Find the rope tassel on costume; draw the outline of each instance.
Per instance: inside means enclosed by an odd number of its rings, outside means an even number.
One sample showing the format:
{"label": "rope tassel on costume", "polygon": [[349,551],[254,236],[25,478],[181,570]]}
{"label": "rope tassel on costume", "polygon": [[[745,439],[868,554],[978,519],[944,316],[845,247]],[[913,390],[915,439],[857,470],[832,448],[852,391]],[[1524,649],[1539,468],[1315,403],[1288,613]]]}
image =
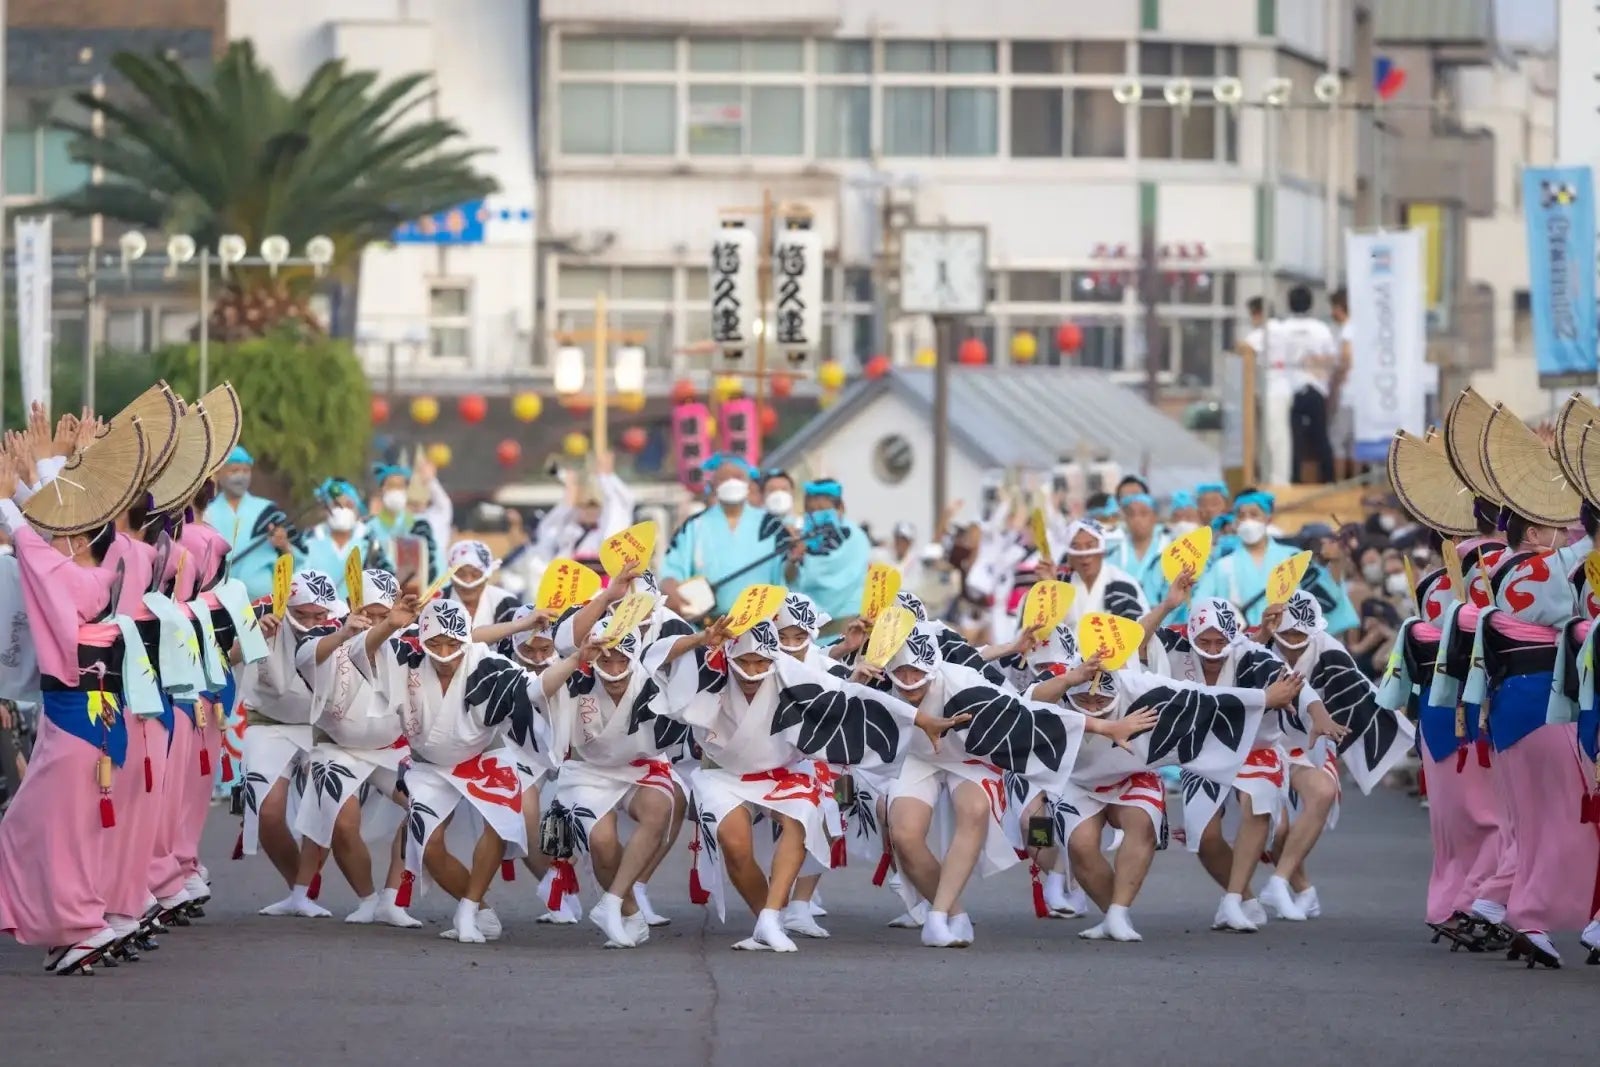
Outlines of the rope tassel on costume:
{"label": "rope tassel on costume", "polygon": [[1486,697],[1480,708],[1479,723],[1479,735],[1476,741],[1477,759],[1480,767],[1487,768],[1491,767],[1489,739],[1489,703]]}
{"label": "rope tassel on costume", "polygon": [[1466,710],[1464,704],[1458,702],[1455,712],[1455,735],[1457,740],[1456,761],[1456,773],[1464,772],[1469,748],[1466,738]]}
{"label": "rope tassel on costume", "polygon": [[96,779],[101,792],[100,805],[100,816],[102,827],[107,829],[114,828],[116,824],[114,805],[110,794],[113,774],[111,757],[103,752],[96,761]]}
{"label": "rope tassel on costume", "polygon": [[411,871],[405,871],[402,876],[400,885],[397,891],[395,904],[401,908],[409,908],[411,904],[415,877]]}
{"label": "rope tassel on costume", "polygon": [[144,780],[145,790],[147,794],[153,792],[153,767],[152,760],[147,756],[143,759]]}
{"label": "rope tassel on costume", "polygon": [[224,782],[233,780],[233,771],[231,761],[228,753],[224,750],[221,755],[221,776]]}
{"label": "rope tassel on costume", "polygon": [[203,746],[199,750],[199,770],[200,776],[205,777],[210,775],[212,770],[209,749]]}
{"label": "rope tassel on costume", "polygon": [[703,885],[698,868],[701,850],[701,843],[696,836],[689,843],[692,859],[689,875],[689,892],[691,903],[701,906],[707,905],[710,899],[710,895]]}
{"label": "rope tassel on costume", "polygon": [[1050,917],[1050,911],[1045,898],[1040,869],[1036,863],[1030,863],[1029,871],[1031,880],[1033,905],[1036,917],[1042,919]]}
{"label": "rope tassel on costume", "polygon": [[880,887],[884,884],[890,869],[892,861],[892,853],[887,841],[872,878],[872,884],[876,887]]}
{"label": "rope tassel on costume", "polygon": [[500,867],[500,873],[503,881],[508,882],[514,882],[516,875],[516,865],[514,860],[502,860]]}

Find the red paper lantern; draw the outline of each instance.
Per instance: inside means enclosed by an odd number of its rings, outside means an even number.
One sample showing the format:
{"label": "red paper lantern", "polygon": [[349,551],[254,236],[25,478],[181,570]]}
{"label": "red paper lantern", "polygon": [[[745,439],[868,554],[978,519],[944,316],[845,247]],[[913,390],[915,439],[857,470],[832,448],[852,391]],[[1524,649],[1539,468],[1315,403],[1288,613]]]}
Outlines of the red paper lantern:
{"label": "red paper lantern", "polygon": [[985,344],[980,338],[967,338],[961,344],[958,351],[958,361],[964,365],[982,365],[988,363],[988,352]]}
{"label": "red paper lantern", "polygon": [[461,398],[458,403],[458,413],[461,419],[470,424],[476,424],[482,422],[487,414],[487,403],[481,395],[470,394]]}
{"label": "red paper lantern", "polygon": [[779,425],[779,417],[777,411],[770,405],[764,403],[760,406],[758,415],[760,429],[763,435],[773,434]]}
{"label": "red paper lantern", "polygon": [[693,402],[697,395],[697,390],[692,381],[685,379],[679,379],[672,385],[671,396],[674,404],[681,405]]}
{"label": "red paper lantern", "polygon": [[889,372],[891,366],[889,358],[881,353],[871,357],[865,365],[864,372],[866,377],[870,380],[876,380],[881,378]]}
{"label": "red paper lantern", "polygon": [[770,382],[772,395],[776,398],[781,399],[788,398],[792,394],[794,385],[793,378],[788,375],[779,374],[773,377]]}
{"label": "red paper lantern", "polygon": [[516,440],[507,438],[501,441],[496,448],[496,458],[501,465],[508,468],[517,464],[521,458],[522,452],[521,446]]}
{"label": "red paper lantern", "polygon": [[564,408],[569,412],[575,415],[583,415],[589,413],[593,406],[593,399],[590,394],[579,392],[563,398],[561,402]]}
{"label": "red paper lantern", "polygon": [[383,397],[373,396],[370,403],[371,420],[374,425],[386,423],[390,416],[390,408],[387,399]]}
{"label": "red paper lantern", "polygon": [[645,430],[639,427],[630,427],[622,433],[620,441],[624,450],[632,454],[637,454],[645,448],[648,441],[648,436]]}
{"label": "red paper lantern", "polygon": [[1059,326],[1056,332],[1056,341],[1057,347],[1061,352],[1069,354],[1075,353],[1081,349],[1083,341],[1083,331],[1076,323],[1068,322]]}

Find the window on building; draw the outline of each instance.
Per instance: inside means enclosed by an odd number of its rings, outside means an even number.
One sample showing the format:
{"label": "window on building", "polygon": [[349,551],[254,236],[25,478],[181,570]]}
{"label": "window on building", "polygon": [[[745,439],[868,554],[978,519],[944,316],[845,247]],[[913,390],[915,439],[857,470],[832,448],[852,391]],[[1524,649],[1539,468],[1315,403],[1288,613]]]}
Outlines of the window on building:
{"label": "window on building", "polygon": [[1205,44],[1162,42],[1142,42],[1139,47],[1139,74],[1148,77],[1188,77],[1198,79],[1206,79],[1236,75],[1239,55],[1236,47]]}
{"label": "window on building", "polygon": [[1108,370],[1121,370],[1124,365],[1124,327],[1118,322],[1080,322],[1083,338],[1082,346],[1077,354],[1076,360],[1079,365]]}
{"label": "window on building", "polygon": [[1108,91],[1095,89],[1075,89],[1071,91],[1072,153],[1076,157],[1121,158],[1127,154],[1125,109]]}
{"label": "window on building", "polygon": [[161,345],[168,345],[186,343],[192,339],[197,332],[199,324],[199,316],[198,312],[162,309],[158,319],[158,331],[157,342]]}
{"label": "window on building", "polygon": [[691,155],[715,155],[798,156],[804,154],[804,95],[800,86],[717,84],[696,84],[689,87],[689,109],[686,117],[688,149]]}
{"label": "window on building", "polygon": [[994,89],[919,86],[915,87],[892,87],[884,89],[884,154],[891,156],[987,156],[996,154],[998,147],[998,91]]}
{"label": "window on building", "polygon": [[1186,114],[1180,109],[1168,106],[1164,100],[1146,101],[1139,114],[1140,144],[1139,153],[1142,158],[1175,160],[1237,162],[1237,117],[1228,108],[1197,97]]}
{"label": "window on building", "polygon": [[471,353],[470,282],[440,281],[429,284],[429,352],[434,358],[449,359],[467,359]]}
{"label": "window on building", "polygon": [[1062,273],[1056,271],[1012,271],[1008,273],[1006,296],[1010,303],[1060,303],[1063,299]]}
{"label": "window on building", "polygon": [[886,73],[897,74],[949,73],[953,74],[992,74],[998,71],[998,48],[995,42],[979,41],[943,41],[891,40],[884,44],[884,69]]}
{"label": "window on building", "polygon": [[1064,156],[1067,144],[1064,90],[1053,88],[1016,88],[1011,91],[1011,154],[1019,158],[1052,158]]}
{"label": "window on building", "polygon": [[142,309],[115,309],[105,312],[103,344],[107,350],[123,353],[143,352],[148,350],[145,334],[145,315]]}
{"label": "window on building", "polygon": [[1117,75],[1127,73],[1127,48],[1122,42],[1107,41],[1103,42],[1078,42],[1072,46],[1072,69],[1074,73],[1093,75]]}
{"label": "window on building", "polygon": [[1011,46],[1011,69],[1013,73],[1042,75],[1067,73],[1068,69],[1068,57],[1071,45],[1065,42],[1053,41],[1012,41]]}
{"label": "window on building", "polygon": [[1122,303],[1127,286],[1126,276],[1121,270],[1109,269],[1102,271],[1074,271],[1071,275],[1070,301],[1088,303]]}
{"label": "window on building", "polygon": [[564,36],[561,43],[560,64],[564,72],[616,72],[673,71],[676,66],[676,40],[664,37],[616,37]]}
{"label": "window on building", "polygon": [[772,38],[750,39],[724,38],[694,38],[689,41],[688,68],[692,73],[800,73],[804,68],[804,42],[798,38]]}
{"label": "window on building", "polygon": [[560,91],[561,146],[563,153],[577,155],[622,155],[669,156],[675,153],[674,132],[677,120],[676,88],[670,84],[634,83],[617,84],[570,82],[562,84]]}
{"label": "window on building", "polygon": [[90,168],[71,159],[69,149],[73,135],[65,131],[44,127],[5,130],[3,144],[5,192],[8,197],[55,197],[69,193],[81,187],[89,180]]}
{"label": "window on building", "polygon": [[872,43],[865,40],[825,39],[816,42],[817,66],[818,72],[825,75],[866,75],[872,72]]}

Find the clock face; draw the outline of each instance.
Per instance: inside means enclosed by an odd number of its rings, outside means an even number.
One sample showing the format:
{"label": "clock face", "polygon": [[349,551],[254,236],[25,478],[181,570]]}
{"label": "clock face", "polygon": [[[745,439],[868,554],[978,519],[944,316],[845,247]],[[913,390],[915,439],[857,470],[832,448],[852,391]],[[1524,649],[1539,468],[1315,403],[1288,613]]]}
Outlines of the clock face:
{"label": "clock face", "polygon": [[908,229],[901,235],[901,306],[903,311],[914,314],[981,314],[986,307],[988,287],[985,232],[975,229]]}

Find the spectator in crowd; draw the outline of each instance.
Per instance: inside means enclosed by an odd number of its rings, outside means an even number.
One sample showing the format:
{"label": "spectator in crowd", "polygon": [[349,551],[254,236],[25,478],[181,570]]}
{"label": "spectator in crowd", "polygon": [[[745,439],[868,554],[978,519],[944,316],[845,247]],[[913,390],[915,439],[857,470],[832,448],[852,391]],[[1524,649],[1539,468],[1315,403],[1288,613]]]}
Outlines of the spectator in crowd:
{"label": "spectator in crowd", "polygon": [[822,631],[826,635],[840,631],[857,615],[872,547],[865,531],[846,516],[840,483],[832,479],[821,479],[804,485],[806,517],[802,536],[791,548],[785,571],[788,586],[812,599],[819,610],[834,620]]}
{"label": "spectator in crowd", "polygon": [[[681,525],[670,542],[661,570],[661,587],[671,610],[698,618],[712,611],[719,614],[728,612],[746,587],[760,583],[783,585],[784,577],[779,539],[784,529],[782,521],[750,502],[757,470],[740,457],[716,455],[706,462],[713,504]],[[707,585],[712,603],[704,603]],[[693,593],[693,603],[685,597],[686,592]]]}
{"label": "spectator in crowd", "polygon": [[594,476],[590,478],[573,469],[562,471],[565,491],[562,503],[551,509],[540,525],[536,549],[546,561],[563,557],[598,562],[600,547],[604,539],[632,525],[635,500],[632,490],[614,473],[614,458],[609,451],[597,454]]}
{"label": "spectator in crowd", "polygon": [[1330,393],[1333,378],[1339,369],[1339,347],[1326,323],[1311,316],[1313,300],[1310,289],[1304,285],[1291,288],[1288,299],[1290,315],[1282,324],[1283,353],[1287,368],[1293,376],[1294,394],[1291,407],[1293,440],[1291,473],[1296,484],[1328,484],[1334,480],[1333,452],[1330,437]]}
{"label": "spectator in crowd", "polygon": [[1269,318],[1264,300],[1257,296],[1246,303],[1251,330],[1238,346],[1239,353],[1256,365],[1256,392],[1261,411],[1259,446],[1266,454],[1263,470],[1267,483],[1273,485],[1289,484],[1292,474],[1292,439],[1291,430],[1294,383],[1288,362],[1282,324]]}
{"label": "spectator in crowd", "polygon": [[1352,365],[1353,328],[1350,321],[1347,289],[1341,286],[1330,295],[1330,312],[1338,346],[1338,360],[1329,382],[1328,409],[1332,425],[1332,439],[1335,455],[1344,460],[1349,460],[1354,435],[1353,412],[1344,388]]}
{"label": "spectator in crowd", "polygon": [[294,554],[287,516],[274,502],[250,493],[254,465],[252,455],[242,446],[235,446],[218,472],[217,481],[220,492],[205,509],[204,521],[226,538],[230,546],[228,561],[230,577],[240,579],[252,600],[267,596],[272,593],[274,568],[279,555]]}
{"label": "spectator in crowd", "polygon": [[1230,499],[1227,486],[1219,482],[1209,482],[1197,486],[1195,493],[1199,522],[1213,526],[1214,531],[1216,521],[1229,513]]}
{"label": "spectator in crowd", "polygon": [[795,491],[797,487],[793,476],[783,470],[768,470],[762,474],[760,482],[760,496],[763,507],[787,526],[792,527],[798,522],[795,513]]}

